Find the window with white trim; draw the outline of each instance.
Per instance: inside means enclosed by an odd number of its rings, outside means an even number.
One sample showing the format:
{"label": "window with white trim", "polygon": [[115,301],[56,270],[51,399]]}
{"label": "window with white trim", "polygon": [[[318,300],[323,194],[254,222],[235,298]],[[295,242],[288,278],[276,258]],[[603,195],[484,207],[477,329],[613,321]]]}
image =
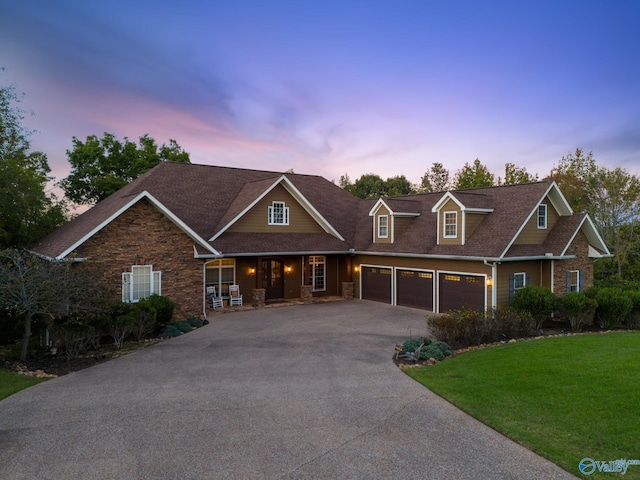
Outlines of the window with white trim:
{"label": "window with white trim", "polygon": [[161,271],[154,271],[152,265],[135,265],[131,267],[131,272],[122,272],[122,301],[125,303],[136,303],[140,300],[148,297],[153,294],[161,295]]}
{"label": "window with white trim", "polygon": [[526,273],[522,272],[520,273],[514,273],[513,278],[513,290],[516,291],[522,289],[526,286]]}
{"label": "window with white trim", "polygon": [[444,238],[457,238],[457,212],[444,212]]}
{"label": "window with white trim", "polygon": [[285,202],[277,201],[273,201],[271,206],[268,207],[268,225],[289,225],[289,207],[285,207]]}
{"label": "window with white trim", "polygon": [[574,270],[567,273],[567,292],[580,292],[582,287],[580,279],[582,273],[578,270]]}
{"label": "window with white trim", "polygon": [[537,219],[537,228],[540,229],[546,229],[547,227],[547,205],[545,204],[541,204],[538,206]]}
{"label": "window with white trim", "polygon": [[379,216],[378,217],[378,237],[381,238],[388,238],[388,216],[386,215],[381,215]]}
{"label": "window with white trim", "polygon": [[326,261],[326,256],[309,256],[309,263],[310,283],[312,287],[312,291],[326,291],[326,267],[325,269]]}
{"label": "window with white trim", "polygon": [[221,258],[206,263],[205,272],[205,281],[206,287],[215,286],[217,296],[228,297],[229,295],[229,286],[235,283],[235,259],[231,258]]}

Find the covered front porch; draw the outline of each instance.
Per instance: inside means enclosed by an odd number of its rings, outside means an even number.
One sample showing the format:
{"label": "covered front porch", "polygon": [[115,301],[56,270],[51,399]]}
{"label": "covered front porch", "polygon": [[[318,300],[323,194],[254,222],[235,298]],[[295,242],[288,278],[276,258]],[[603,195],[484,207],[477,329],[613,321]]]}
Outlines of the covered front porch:
{"label": "covered front porch", "polygon": [[[261,308],[277,305],[312,303],[326,297],[353,298],[352,268],[350,255],[289,255],[222,258],[209,260],[204,263],[203,284],[203,311],[206,316],[219,310],[226,311],[253,308]],[[232,285],[237,285],[242,296],[242,304],[230,306],[230,289]],[[223,306],[214,309],[209,294],[214,289]]]}

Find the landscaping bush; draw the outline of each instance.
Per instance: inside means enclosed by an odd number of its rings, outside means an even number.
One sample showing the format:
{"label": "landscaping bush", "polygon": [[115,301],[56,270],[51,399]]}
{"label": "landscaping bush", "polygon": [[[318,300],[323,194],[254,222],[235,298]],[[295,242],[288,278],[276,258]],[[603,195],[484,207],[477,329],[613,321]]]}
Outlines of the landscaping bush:
{"label": "landscaping bush", "polygon": [[596,309],[598,305],[596,300],[588,297],[586,294],[579,292],[571,292],[559,298],[559,306],[561,318],[565,319],[569,322],[570,326],[573,331],[580,331],[582,327],[592,325]]}
{"label": "landscaping bush", "polygon": [[489,312],[478,310],[463,309],[451,311],[441,315],[428,315],[427,320],[428,327],[435,337],[444,342],[457,347],[464,347],[495,342],[509,338],[519,338],[532,335],[535,323],[533,317],[527,312],[522,312],[510,307],[501,307]]}
{"label": "landscaping bush", "polygon": [[508,338],[522,338],[532,335],[535,329],[536,323],[532,315],[526,311],[519,311],[511,306],[494,308],[493,315],[493,326],[494,330],[491,336],[496,341]]}
{"label": "landscaping bush", "polygon": [[195,317],[190,317],[185,321],[188,323],[194,328],[200,328],[204,323],[203,321]]}
{"label": "landscaping bush", "polygon": [[595,298],[597,304],[596,313],[596,317],[601,327],[607,329],[613,328],[627,318],[633,309],[633,301],[630,295],[626,292],[619,288],[613,287],[608,287],[604,288],[594,288],[587,292],[589,296]]}
{"label": "landscaping bush", "polygon": [[169,324],[161,331],[160,336],[163,337],[174,337],[182,335],[185,332],[183,332],[176,327],[175,324]]}
{"label": "landscaping bush", "polygon": [[149,299],[142,299],[136,304],[131,304],[131,314],[134,318],[134,322],[132,332],[136,339],[140,341],[149,335],[155,330],[157,322],[157,310]]}
{"label": "landscaping bush", "polygon": [[520,311],[529,313],[535,320],[537,329],[541,328],[543,322],[551,316],[557,306],[557,297],[549,290],[543,287],[537,286],[527,286],[516,291],[510,303],[510,305]]}
{"label": "landscaping bush", "polygon": [[427,360],[433,358],[439,361],[443,360],[452,354],[452,350],[450,346],[446,343],[441,341],[437,341],[430,344],[421,350],[420,355],[420,359]]}
{"label": "landscaping bush", "polygon": [[155,294],[153,294],[145,300],[150,308],[155,310],[156,314],[156,323],[160,326],[164,326],[170,323],[172,320],[174,309],[174,303],[167,297],[162,296]]}
{"label": "landscaping bush", "polygon": [[193,327],[191,326],[189,322],[185,321],[181,321],[183,322],[174,322],[169,325],[172,325],[180,331],[184,333],[191,331]]}
{"label": "landscaping bush", "polygon": [[86,316],[84,319],[74,315],[54,320],[52,326],[52,336],[55,340],[56,347],[62,351],[68,359],[74,358],[87,351],[91,346],[95,346],[99,341],[101,333],[96,330],[95,326],[88,322]]}
{"label": "landscaping bush", "polygon": [[126,314],[122,315],[119,315],[112,318],[109,327],[109,334],[114,340],[115,345],[117,348],[121,348],[124,341],[133,330],[135,323],[135,319],[132,314]]}
{"label": "landscaping bush", "polygon": [[627,291],[627,295],[628,295],[632,302],[632,309],[627,318],[626,323],[627,328],[632,329],[636,329],[640,328],[640,291]]}
{"label": "landscaping bush", "polygon": [[434,336],[440,340],[452,345],[459,347],[464,347],[494,341],[495,336],[494,331],[493,320],[491,316],[487,316],[485,312],[480,310],[464,309],[455,310],[439,315],[427,315],[427,322],[428,327]]}
{"label": "landscaping bush", "polygon": [[408,352],[406,353],[414,352],[423,342],[419,339],[410,339],[403,342],[402,349],[403,347],[403,352]]}

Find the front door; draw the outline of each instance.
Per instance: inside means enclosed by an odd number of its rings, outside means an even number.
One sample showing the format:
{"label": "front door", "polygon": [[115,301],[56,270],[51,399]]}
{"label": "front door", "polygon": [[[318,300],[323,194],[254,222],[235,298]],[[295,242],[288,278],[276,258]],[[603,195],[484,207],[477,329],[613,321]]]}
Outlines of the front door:
{"label": "front door", "polygon": [[283,262],[279,260],[263,260],[262,263],[263,279],[263,283],[265,290],[265,300],[280,299],[284,297],[283,266]]}

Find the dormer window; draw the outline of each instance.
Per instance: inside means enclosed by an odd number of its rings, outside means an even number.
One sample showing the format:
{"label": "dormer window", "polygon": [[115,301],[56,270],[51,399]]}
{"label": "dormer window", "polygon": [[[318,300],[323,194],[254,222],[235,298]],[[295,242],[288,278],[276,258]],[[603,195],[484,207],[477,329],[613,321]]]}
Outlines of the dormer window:
{"label": "dormer window", "polygon": [[277,201],[273,201],[271,206],[268,207],[268,225],[289,225],[289,207],[286,207],[284,202]]}
{"label": "dormer window", "polygon": [[378,237],[381,238],[388,238],[388,216],[386,215],[380,215],[378,218]]}
{"label": "dormer window", "polygon": [[538,206],[537,223],[537,228],[540,229],[546,229],[547,227],[547,205],[545,204],[541,204]]}
{"label": "dormer window", "polygon": [[457,212],[444,212],[444,238],[457,238]]}

